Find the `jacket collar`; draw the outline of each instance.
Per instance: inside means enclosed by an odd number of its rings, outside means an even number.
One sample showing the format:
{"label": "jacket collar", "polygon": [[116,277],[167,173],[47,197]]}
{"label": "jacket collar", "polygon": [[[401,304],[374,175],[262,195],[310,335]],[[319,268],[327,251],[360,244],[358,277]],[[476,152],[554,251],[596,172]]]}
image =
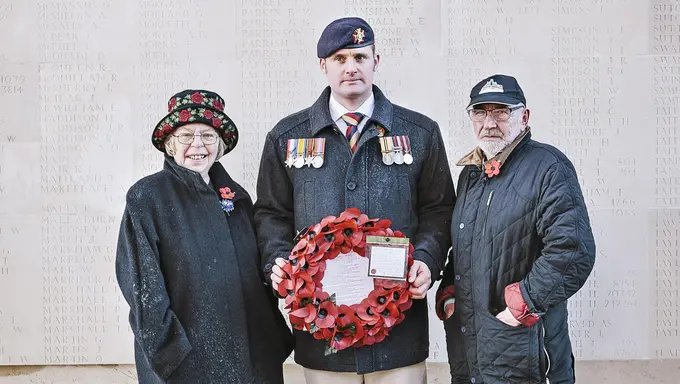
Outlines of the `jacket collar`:
{"label": "jacket collar", "polygon": [[222,165],[219,161],[215,161],[209,171],[209,175],[212,186],[206,183],[199,173],[178,165],[172,157],[165,155],[164,170],[169,172],[184,184],[191,189],[203,193],[212,191],[219,195],[219,188],[228,187],[233,191],[241,191],[236,194],[233,200],[236,201],[247,196],[244,190],[234,182]]}
{"label": "jacket collar", "polygon": [[512,143],[491,159],[486,159],[486,156],[479,146],[477,147],[458,161],[455,165],[460,166],[474,165],[481,168],[487,161],[495,160],[502,165],[507,161],[512,152],[522,145],[531,138],[530,128],[528,125],[524,132],[517,137]]}
{"label": "jacket collar", "polygon": [[[393,105],[376,85],[372,85],[375,102],[373,113],[366,125],[367,132],[370,136],[374,136],[370,133],[374,131],[376,136],[379,134],[374,124],[369,124],[373,122],[383,127],[388,133],[391,129],[393,110]],[[328,85],[310,109],[309,113],[311,129],[311,135],[316,136],[322,129],[333,126],[334,122],[330,114],[329,106],[329,102],[331,91]]]}

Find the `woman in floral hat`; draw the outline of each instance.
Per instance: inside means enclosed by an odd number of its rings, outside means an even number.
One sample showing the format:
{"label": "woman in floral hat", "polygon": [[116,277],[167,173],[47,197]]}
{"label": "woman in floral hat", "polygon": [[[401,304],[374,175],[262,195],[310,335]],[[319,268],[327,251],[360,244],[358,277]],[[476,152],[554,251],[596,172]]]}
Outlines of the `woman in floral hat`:
{"label": "woman in floral hat", "polygon": [[116,274],[122,292],[130,307],[129,320],[134,334],[136,363],[140,383],[283,383],[282,364],[292,350],[291,335],[270,288],[266,287],[258,267],[260,261],[252,221],[252,201],[246,191],[233,180],[217,160],[235,148],[239,132],[224,111],[224,101],[217,93],[201,90],[186,90],[173,96],[169,102],[169,114],[158,123],[152,134],[152,144],[166,155],[163,170],[139,180],[128,190],[119,236],[116,260]]}

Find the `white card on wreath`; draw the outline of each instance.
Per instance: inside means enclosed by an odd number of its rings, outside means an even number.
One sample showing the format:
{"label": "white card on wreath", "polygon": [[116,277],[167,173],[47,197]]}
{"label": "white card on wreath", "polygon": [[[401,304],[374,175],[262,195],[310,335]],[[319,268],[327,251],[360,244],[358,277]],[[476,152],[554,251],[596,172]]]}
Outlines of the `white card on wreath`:
{"label": "white card on wreath", "polygon": [[332,260],[326,260],[326,269],[322,281],[324,291],[331,295],[335,294],[336,303],[338,306],[343,304],[346,305],[358,304],[369,295],[374,288],[374,279],[366,275],[368,269],[369,261],[366,257],[361,256],[353,252],[345,254],[341,254]]}
{"label": "white card on wreath", "polygon": [[384,237],[374,236],[367,236],[366,241],[367,245],[366,254],[369,261],[369,276],[375,278],[387,279],[405,281],[407,277],[408,267],[409,238]]}

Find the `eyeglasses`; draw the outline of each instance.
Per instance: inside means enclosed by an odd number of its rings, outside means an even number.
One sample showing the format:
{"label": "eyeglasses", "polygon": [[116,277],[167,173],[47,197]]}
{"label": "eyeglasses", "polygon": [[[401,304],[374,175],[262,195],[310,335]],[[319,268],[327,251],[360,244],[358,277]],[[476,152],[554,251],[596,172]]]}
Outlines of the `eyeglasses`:
{"label": "eyeglasses", "polygon": [[491,110],[479,109],[470,109],[468,112],[470,119],[475,122],[481,122],[485,120],[489,114],[490,114],[493,119],[498,122],[503,122],[509,120],[511,113],[516,110],[525,107],[522,105],[515,106],[511,106],[506,108],[499,108]]}
{"label": "eyeglasses", "polygon": [[200,136],[203,143],[206,144],[214,144],[217,140],[218,136],[213,133],[205,133],[197,135],[188,133],[182,133],[178,135],[172,135],[178,138],[178,141],[182,144],[192,144],[196,136]]}

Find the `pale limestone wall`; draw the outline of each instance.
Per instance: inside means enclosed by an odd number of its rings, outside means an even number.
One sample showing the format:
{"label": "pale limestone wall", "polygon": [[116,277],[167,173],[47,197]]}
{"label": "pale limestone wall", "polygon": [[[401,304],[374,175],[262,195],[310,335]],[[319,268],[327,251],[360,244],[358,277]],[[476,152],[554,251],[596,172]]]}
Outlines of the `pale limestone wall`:
{"label": "pale limestone wall", "polygon": [[[680,357],[680,2],[676,0],[245,0],[237,1],[209,0],[0,0],[0,361],[0,365],[127,364],[134,362],[126,306],[116,287],[112,263],[125,190],[139,178],[161,168],[161,156],[149,143],[150,130],[164,112],[167,98],[179,89],[203,87],[219,91],[227,100],[227,110],[240,129],[241,140],[236,150],[222,160],[232,175],[253,193],[263,137],[278,119],[312,103],[325,85],[315,57],[316,40],[326,23],[345,15],[360,15],[373,24],[382,61],[376,81],[392,101],[427,114],[440,123],[455,174],[455,161],[473,146],[470,124],[463,110],[472,84],[490,74],[501,72],[515,75],[524,87],[532,112],[531,125],[535,138],[555,145],[569,155],[577,168],[596,232],[598,251],[596,269],[583,290],[570,301],[570,323],[576,357],[580,360],[664,359]],[[443,327],[432,315],[430,362],[446,362]]]}

